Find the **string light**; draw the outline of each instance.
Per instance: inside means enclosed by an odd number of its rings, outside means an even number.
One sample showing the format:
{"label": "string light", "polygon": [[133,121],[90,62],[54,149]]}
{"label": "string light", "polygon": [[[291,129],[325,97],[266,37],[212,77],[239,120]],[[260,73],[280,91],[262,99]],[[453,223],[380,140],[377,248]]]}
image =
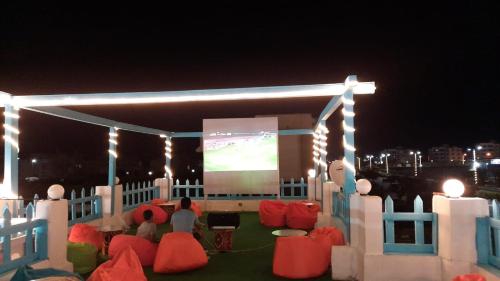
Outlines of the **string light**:
{"label": "string light", "polygon": [[319,139],[322,140],[326,141],[327,140],[327,136],[323,135],[320,135]]}
{"label": "string light", "polygon": [[172,144],[172,142],[171,141],[167,139],[165,142],[165,143],[167,146],[171,146]]}
{"label": "string light", "polygon": [[320,140],[319,145],[324,147],[328,145],[326,144],[328,143],[321,141]]}
{"label": "string light", "polygon": [[110,132],[109,135],[109,136],[114,137],[118,137],[118,134],[114,132]]}
{"label": "string light", "polygon": [[108,150],[109,154],[110,154],[116,158],[118,158],[117,152],[115,150],[109,149]]}
{"label": "string light", "polygon": [[168,159],[172,159],[172,155],[169,153],[165,153],[165,155]]}
{"label": "string light", "polygon": [[343,95],[341,99],[343,103],[343,104],[348,105],[353,105],[355,104],[354,100],[345,98]]}
{"label": "string light", "polygon": [[10,143],[12,146],[16,148],[18,152],[20,151],[18,142],[11,137],[7,135],[4,135],[3,138],[6,142]]}
{"label": "string light", "polygon": [[343,127],[344,131],[350,132],[354,132],[355,130],[355,128],[350,126],[345,123],[345,119],[343,122]]}
{"label": "string light", "polygon": [[315,132],[313,134],[314,139],[318,139],[319,138],[319,134]]}
{"label": "string light", "polygon": [[20,115],[19,115],[15,113],[9,112],[5,112],[3,113],[5,117],[16,119],[20,119]]}
{"label": "string light", "polygon": [[313,155],[317,157],[320,156],[320,153],[316,151],[313,151]]}
{"label": "string light", "polygon": [[355,173],[355,169],[354,165],[353,165],[344,157],[342,161],[343,161],[344,166],[354,173]]}
{"label": "string light", "polygon": [[118,142],[117,141],[113,139],[109,139],[109,142],[114,144],[117,145],[118,145]]}
{"label": "string light", "polygon": [[16,128],[8,124],[4,124],[3,126],[6,130],[18,135],[20,134],[20,131]]}
{"label": "string light", "polygon": [[167,146],[166,145],[165,150],[168,152],[172,152],[172,151],[171,147]]}
{"label": "string light", "polygon": [[342,110],[342,114],[347,117],[354,117],[355,115],[355,113],[351,111],[347,111],[344,107]]}
{"label": "string light", "polygon": [[344,148],[348,150],[353,152],[356,151],[355,147],[349,144],[349,142],[348,144],[346,139],[344,134],[343,139],[343,144]]}

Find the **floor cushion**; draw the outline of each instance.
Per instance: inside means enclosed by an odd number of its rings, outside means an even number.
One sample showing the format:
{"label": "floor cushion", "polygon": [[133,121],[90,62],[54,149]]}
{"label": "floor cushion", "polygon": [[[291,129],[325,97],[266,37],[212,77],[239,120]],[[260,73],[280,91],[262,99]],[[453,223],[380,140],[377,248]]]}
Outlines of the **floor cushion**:
{"label": "floor cushion", "polygon": [[302,279],[319,277],[327,271],[330,264],[330,258],[329,253],[324,245],[324,239],[316,239],[305,236],[293,236],[291,237],[278,237],[276,241],[273,262],[273,274],[282,277],[296,279]]}
{"label": "floor cushion", "polygon": [[79,243],[67,242],[67,260],[73,264],[73,271],[80,274],[85,274],[95,269],[97,265],[97,248],[93,244],[85,243]]}
{"label": "floor cushion", "polygon": [[260,223],[266,226],[271,227],[282,227],[286,225],[286,215],[287,205],[280,201],[262,200],[259,205],[259,215]]}
{"label": "floor cushion", "polygon": [[116,255],[110,260],[100,265],[92,274],[86,281],[114,281],[118,280],[123,281],[148,281],[144,273],[139,259],[134,250],[130,247],[126,247]]}
{"label": "floor cushion", "polygon": [[302,203],[289,203],[286,212],[286,224],[289,228],[300,229],[307,229],[305,230],[313,229],[315,224],[317,220],[317,213],[319,210],[314,204],[310,207]]}
{"label": "floor cushion", "polygon": [[174,273],[187,271],[202,267],[208,264],[208,258],[201,244],[195,239],[191,233],[179,232],[172,232],[163,235],[159,245],[153,267],[153,271],[157,273]]}
{"label": "floor cushion", "polygon": [[341,230],[338,229],[334,227],[322,227],[312,230],[309,234],[310,237],[314,238],[318,236],[323,236],[327,237],[330,241],[330,246],[334,246],[334,245],[338,246],[345,245],[344,236]]}
{"label": "floor cushion", "polygon": [[152,205],[156,205],[154,206],[168,202],[168,200],[159,198],[155,199],[154,199],[150,202],[151,204]]}
{"label": "floor cushion", "polygon": [[460,275],[455,277],[452,281],[486,281],[487,279],[483,276],[479,274],[467,274],[463,275]]}
{"label": "floor cushion", "polygon": [[68,239],[70,242],[81,243],[88,243],[92,244],[99,250],[101,250],[104,244],[104,238],[102,233],[98,231],[95,227],[85,224],[76,224],[71,227],[71,230]]}
{"label": "floor cushion", "polygon": [[144,221],[143,212],[147,210],[151,210],[153,213],[153,222],[156,224],[162,224],[166,222],[168,218],[168,215],[162,208],[155,206],[150,205],[142,204],[134,210],[133,215],[134,222],[138,225],[139,225]]}
{"label": "floor cushion", "polygon": [[[194,202],[191,202],[191,205],[190,210],[191,210],[195,213],[197,217],[201,217],[202,216],[202,212],[200,207]],[[180,202],[176,204],[175,211],[179,211],[181,209]]]}
{"label": "floor cushion", "polygon": [[158,245],[144,238],[132,235],[119,234],[115,236],[111,241],[108,252],[111,258],[130,245],[137,255],[140,261],[142,266],[152,266],[156,255]]}

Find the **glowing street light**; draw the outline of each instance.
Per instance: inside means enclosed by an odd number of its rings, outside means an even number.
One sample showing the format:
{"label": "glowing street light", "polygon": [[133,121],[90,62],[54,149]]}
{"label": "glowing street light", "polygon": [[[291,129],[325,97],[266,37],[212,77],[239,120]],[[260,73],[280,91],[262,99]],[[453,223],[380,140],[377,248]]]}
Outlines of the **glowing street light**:
{"label": "glowing street light", "polygon": [[386,174],[389,174],[389,172],[388,157],[392,154],[381,154],[381,157],[385,157],[386,170]]}
{"label": "glowing street light", "polygon": [[369,160],[369,167],[371,171],[372,168],[372,158],[375,156],[372,155],[368,155],[366,156]]}
{"label": "glowing street light", "polygon": [[414,176],[418,176],[417,158],[417,155],[419,155],[422,153],[419,151],[415,151],[417,152],[410,151],[410,155],[414,155]]}
{"label": "glowing street light", "polygon": [[476,148],[470,149],[472,148],[467,148],[467,151],[471,151],[472,149],[473,161],[472,165],[472,169],[474,172],[474,183],[477,184],[478,184],[478,177],[477,168],[481,165],[477,162],[476,157],[476,149],[479,150],[483,149],[482,148],[482,146],[477,146]]}

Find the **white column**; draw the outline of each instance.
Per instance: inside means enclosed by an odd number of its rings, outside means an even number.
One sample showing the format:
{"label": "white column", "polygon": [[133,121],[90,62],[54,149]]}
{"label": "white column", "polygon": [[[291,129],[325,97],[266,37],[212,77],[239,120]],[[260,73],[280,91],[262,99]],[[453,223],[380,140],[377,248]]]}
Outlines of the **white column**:
{"label": "white column", "polygon": [[315,199],[315,177],[308,177],[307,183],[308,185],[307,187],[308,201],[314,201]]}
{"label": "white column", "polygon": [[[101,196],[102,200],[102,215],[103,219],[102,224],[105,225],[119,225],[121,224],[120,220],[123,212],[123,186],[120,184],[114,186],[114,207],[111,200],[113,194],[112,189],[107,186],[96,186],[96,195]],[[114,208],[114,213],[110,211],[113,206]]]}
{"label": "white column", "polygon": [[42,200],[37,202],[36,207],[36,219],[46,219],[48,222],[48,255],[50,266],[55,268],[72,272],[73,270],[73,264],[67,261],[67,250],[68,228],[68,202],[65,198],[60,200]]}
{"label": "white column", "polygon": [[170,179],[166,178],[158,178],[154,180],[154,186],[159,186],[160,190],[160,198],[163,199],[170,200],[169,195],[170,183]]}
{"label": "white column", "polygon": [[450,198],[442,196],[433,196],[433,212],[438,213],[438,254],[442,261],[442,280],[452,280],[455,276],[474,272],[474,266],[477,261],[476,238],[476,218],[490,215],[487,200],[480,198]]}
{"label": "white column", "polygon": [[383,227],[382,204],[382,199],[377,196],[362,196],[357,193],[353,193],[350,198],[351,210],[350,216],[351,220],[351,246],[356,247],[366,254],[374,255],[383,254]]}

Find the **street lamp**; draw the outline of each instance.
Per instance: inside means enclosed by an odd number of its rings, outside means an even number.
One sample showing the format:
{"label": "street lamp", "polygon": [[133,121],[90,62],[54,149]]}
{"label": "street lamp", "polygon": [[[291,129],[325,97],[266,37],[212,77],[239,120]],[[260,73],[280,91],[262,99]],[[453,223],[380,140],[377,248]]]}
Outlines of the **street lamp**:
{"label": "street lamp", "polygon": [[410,151],[410,155],[414,155],[414,176],[418,176],[417,158],[417,155],[419,155],[422,153],[419,151],[415,151],[417,152]]}
{"label": "street lamp", "polygon": [[481,165],[477,162],[476,157],[476,149],[479,150],[483,149],[482,148],[481,146],[477,146],[476,148],[470,149],[472,148],[467,148],[467,151],[471,151],[472,149],[472,155],[473,159],[472,168],[474,172],[474,181],[477,186],[478,182],[478,177],[477,168]]}
{"label": "street lamp", "polygon": [[368,155],[366,156],[369,160],[369,167],[371,171],[372,168],[372,158],[375,156],[372,155]]}
{"label": "street lamp", "polygon": [[358,171],[362,170],[361,169],[361,161],[360,157],[356,157],[358,161]]}
{"label": "street lamp", "polygon": [[381,154],[381,157],[385,157],[386,170],[386,174],[389,174],[389,172],[388,157],[392,154]]}
{"label": "street lamp", "polygon": [[422,164],[422,160],[421,162],[422,156],[423,155],[419,155],[419,167],[422,168],[423,167]]}

